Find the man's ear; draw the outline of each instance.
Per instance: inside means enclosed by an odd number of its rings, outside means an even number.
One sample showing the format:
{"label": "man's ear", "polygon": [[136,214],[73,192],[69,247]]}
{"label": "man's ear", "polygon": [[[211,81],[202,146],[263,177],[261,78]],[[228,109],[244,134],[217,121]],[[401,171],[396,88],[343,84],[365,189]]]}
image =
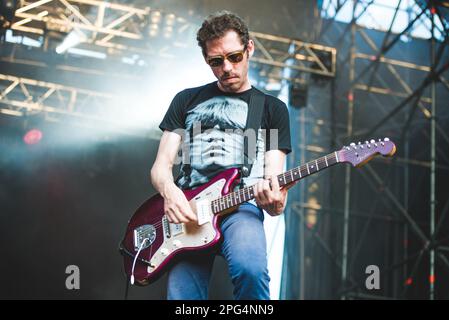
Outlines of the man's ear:
{"label": "man's ear", "polygon": [[248,53],[250,58],[251,57],[252,57],[254,53],[255,47],[254,41],[250,39],[249,39],[247,47]]}

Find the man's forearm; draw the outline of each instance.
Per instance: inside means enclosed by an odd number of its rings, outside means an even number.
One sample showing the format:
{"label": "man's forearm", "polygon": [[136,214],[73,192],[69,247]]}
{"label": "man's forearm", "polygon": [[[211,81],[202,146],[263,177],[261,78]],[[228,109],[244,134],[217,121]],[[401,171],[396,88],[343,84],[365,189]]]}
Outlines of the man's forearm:
{"label": "man's forearm", "polygon": [[170,187],[175,186],[173,175],[171,168],[166,168],[168,167],[164,166],[155,165],[151,170],[151,181],[155,189],[165,198],[167,188]]}

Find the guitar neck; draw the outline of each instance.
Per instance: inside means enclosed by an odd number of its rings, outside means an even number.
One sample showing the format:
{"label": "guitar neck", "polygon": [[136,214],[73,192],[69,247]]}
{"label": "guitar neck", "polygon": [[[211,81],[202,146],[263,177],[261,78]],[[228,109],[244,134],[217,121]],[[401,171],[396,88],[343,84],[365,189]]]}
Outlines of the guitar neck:
{"label": "guitar neck", "polygon": [[[280,187],[284,186],[308,176],[343,161],[343,155],[340,150],[334,152],[307,163],[291,169],[277,176]],[[254,199],[254,185],[252,185],[230,193],[211,202],[211,208],[213,213],[215,214],[250,200]]]}

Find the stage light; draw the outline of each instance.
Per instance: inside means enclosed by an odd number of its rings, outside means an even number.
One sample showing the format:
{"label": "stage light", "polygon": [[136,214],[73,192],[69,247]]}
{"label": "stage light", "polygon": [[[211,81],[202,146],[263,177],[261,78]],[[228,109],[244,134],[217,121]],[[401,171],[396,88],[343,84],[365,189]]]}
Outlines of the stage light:
{"label": "stage light", "polygon": [[151,23],[156,24],[160,22],[161,20],[161,13],[158,11],[153,11],[152,13],[151,11],[150,17]]}
{"label": "stage light", "polygon": [[28,145],[33,145],[38,144],[41,140],[43,136],[43,132],[38,129],[32,129],[25,133],[25,134],[23,137],[23,141]]}
{"label": "stage light", "polygon": [[0,29],[5,28],[9,28],[14,18],[16,9],[17,9],[18,4],[18,0],[5,0],[0,2]]}
{"label": "stage light", "polygon": [[298,83],[294,83],[290,85],[289,90],[289,105],[294,108],[299,109],[307,106],[308,87],[306,85]]}
{"label": "stage light", "polygon": [[60,45],[56,47],[56,51],[59,55],[63,53],[69,49],[74,47],[82,42],[84,42],[87,40],[87,36],[80,30],[76,29],[73,29],[67,36]]}
{"label": "stage light", "polygon": [[[318,60],[324,66],[327,71],[331,71],[333,68],[332,56],[331,52],[325,51],[320,51],[314,50],[312,49]],[[317,83],[326,83],[329,78],[329,77],[316,73],[312,73],[311,75],[311,79],[312,79]],[[311,63],[310,68],[314,70],[320,70],[322,69],[320,64],[316,61],[315,61]]]}
{"label": "stage light", "polygon": [[165,24],[168,25],[173,26],[175,22],[176,16],[173,14],[167,14],[165,18]]}

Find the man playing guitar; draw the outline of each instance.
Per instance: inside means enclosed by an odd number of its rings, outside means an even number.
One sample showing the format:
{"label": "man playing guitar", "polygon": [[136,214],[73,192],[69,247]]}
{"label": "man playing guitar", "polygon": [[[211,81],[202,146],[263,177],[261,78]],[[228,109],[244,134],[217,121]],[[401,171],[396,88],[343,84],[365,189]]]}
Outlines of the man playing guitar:
{"label": "man playing guitar", "polygon": [[[255,94],[263,95],[263,104],[255,106],[262,112],[260,128],[276,133],[263,137],[260,129],[256,134],[255,145],[247,147],[257,149],[251,171],[242,180],[245,185],[254,184],[254,202],[249,201],[237,206],[234,212],[221,219],[222,240],[214,251],[207,250],[185,255],[170,267],[168,277],[168,299],[208,299],[208,285],[215,254],[221,254],[227,261],[236,299],[270,299],[266,244],[263,222],[263,210],[274,216],[283,213],[287,198],[287,187],[280,188],[276,176],[283,172],[286,155],[291,151],[289,119],[287,106],[277,98],[263,93],[251,86],[248,75],[249,61],[254,52],[254,43],[249,37],[248,27],[241,18],[231,12],[220,12],[208,17],[203,23],[197,34],[197,39],[205,59],[218,81],[200,87],[183,90],[175,96],[160,126],[163,132],[155,162],[151,170],[151,181],[164,200],[164,211],[170,223],[196,223],[199,217],[191,208],[182,190],[194,188],[208,182],[214,176],[226,169],[233,167],[242,167],[244,156],[252,150],[245,150],[244,138],[241,133],[246,127],[251,96]],[[176,182],[171,171],[180,148],[184,153],[179,176]]]}

